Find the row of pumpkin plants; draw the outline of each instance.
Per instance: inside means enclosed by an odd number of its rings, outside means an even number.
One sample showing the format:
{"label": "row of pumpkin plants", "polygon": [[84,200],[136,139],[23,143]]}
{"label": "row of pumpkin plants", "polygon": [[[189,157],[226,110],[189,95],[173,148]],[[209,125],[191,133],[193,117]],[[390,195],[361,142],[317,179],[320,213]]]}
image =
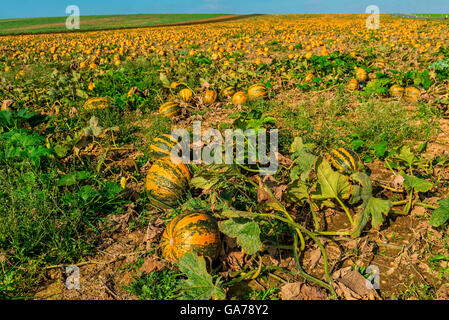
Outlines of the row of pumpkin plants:
{"label": "row of pumpkin plants", "polygon": [[[324,155],[315,155],[315,145],[303,142],[299,137],[294,140],[289,157],[294,163],[288,168],[283,168],[284,174],[274,175],[279,177],[288,176],[290,181],[280,181],[289,185],[282,197],[276,198],[258,174],[261,166],[227,165],[209,165],[201,167],[180,162],[174,163],[169,155],[174,148],[182,149],[177,140],[167,132],[155,138],[150,148],[154,162],[146,176],[145,187],[152,204],[161,210],[178,208],[192,188],[202,190],[201,197],[210,204],[209,208],[216,208],[216,202],[224,203],[221,209],[197,212],[182,212],[169,222],[160,240],[160,248],[163,257],[175,263],[185,264],[182,259],[200,259],[205,267],[204,259],[216,260],[221,248],[221,233],[234,238],[246,254],[255,255],[266,248],[261,235],[260,220],[276,220],[287,225],[292,231],[292,247],[299,275],[311,282],[327,289],[332,297],[336,298],[332,280],[327,265],[327,255],[320,241],[319,236],[344,236],[359,237],[370,223],[374,229],[381,229],[388,214],[408,215],[414,206],[421,206],[434,211],[429,223],[436,228],[444,225],[449,218],[449,197],[441,200],[436,205],[425,202],[425,198],[431,193],[435,193],[440,180],[432,177],[433,169],[447,167],[449,159],[442,157],[428,159],[420,155],[425,151],[426,145],[421,145],[415,150],[405,146],[397,149],[388,156],[384,164],[402,181],[399,189],[371,180],[369,172],[358,155],[348,147],[337,148]],[[242,210],[224,196],[223,180],[228,182],[239,178],[246,187],[264,195],[256,206],[250,206]],[[318,244],[324,258],[324,279],[319,279],[304,272],[298,259],[299,251],[304,250],[309,240]],[[318,216],[327,208],[333,208],[346,215],[351,226],[350,230],[323,231]],[[237,101],[236,95],[253,100],[268,97],[268,88],[263,84],[259,83],[250,87],[247,92],[235,92],[232,87],[226,89],[226,95],[236,105],[244,105],[246,100]],[[159,112],[162,116],[171,117],[179,114],[181,108],[174,100],[161,104]],[[298,223],[291,210],[306,206],[313,222],[311,226]],[[213,104],[217,98],[217,92],[207,89],[202,97],[203,104]],[[192,100],[193,91],[185,87],[177,95],[186,104]],[[390,192],[396,193],[402,199],[393,201],[384,196]],[[224,298],[222,289],[219,296],[206,295],[206,298]],[[375,197],[379,190],[385,190],[383,198]]]}

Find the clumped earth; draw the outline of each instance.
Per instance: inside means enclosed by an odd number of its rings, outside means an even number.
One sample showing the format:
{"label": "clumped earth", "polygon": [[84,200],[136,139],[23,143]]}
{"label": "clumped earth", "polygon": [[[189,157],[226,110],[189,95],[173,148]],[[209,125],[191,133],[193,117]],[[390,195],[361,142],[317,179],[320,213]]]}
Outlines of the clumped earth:
{"label": "clumped earth", "polygon": [[[449,254],[448,249],[449,142],[448,97],[449,57],[447,21],[411,21],[384,15],[381,30],[364,30],[364,15],[290,16],[263,16],[210,25],[112,31],[59,35],[12,36],[0,38],[0,100],[2,104],[0,119],[0,189],[0,293],[0,298],[63,299],[274,299],[297,300],[338,299],[448,299]],[[258,176],[259,165],[221,166],[191,165],[193,175],[188,192],[176,207],[165,210],[155,207],[144,188],[146,175],[155,160],[149,150],[154,138],[178,128],[192,129],[193,121],[202,121],[202,129],[279,129],[279,170],[271,176]],[[213,262],[189,253],[176,264],[163,258],[158,244],[166,225],[174,217],[184,211],[208,212],[218,219],[222,234],[220,256]],[[327,160],[331,150],[342,147],[355,151],[364,166],[339,173]],[[229,86],[245,92],[255,83],[263,83],[267,96],[237,105],[221,93]],[[419,96],[396,97],[389,91],[393,84],[419,87]],[[182,107],[179,115],[167,119],[158,113],[159,105],[172,100]],[[365,69],[368,79],[361,89],[351,90],[345,84],[357,76],[356,68]],[[79,267],[80,289],[68,290],[66,282],[74,278],[65,272],[68,266]],[[206,106],[202,97],[207,88],[218,92],[218,100]],[[191,88],[194,98],[187,103],[177,95],[183,88]],[[101,105],[91,106],[94,97],[103,98]]]}

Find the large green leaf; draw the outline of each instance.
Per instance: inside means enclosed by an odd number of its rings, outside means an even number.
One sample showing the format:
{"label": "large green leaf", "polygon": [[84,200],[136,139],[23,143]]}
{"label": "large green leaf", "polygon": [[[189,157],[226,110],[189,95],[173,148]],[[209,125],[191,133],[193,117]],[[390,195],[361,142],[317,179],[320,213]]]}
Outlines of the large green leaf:
{"label": "large green leaf", "polygon": [[218,285],[213,283],[211,275],[207,272],[205,258],[198,256],[195,252],[191,251],[181,257],[178,264],[180,269],[189,279],[181,280],[179,289],[180,288],[182,292],[182,300],[209,300],[212,298],[216,300],[225,299],[225,290]]}
{"label": "large green leaf", "polygon": [[384,215],[388,214],[392,205],[391,201],[372,197],[372,184],[370,179],[364,172],[358,172],[351,175],[351,179],[359,183],[361,187],[355,196],[353,192],[353,197],[363,201],[360,211],[357,214],[355,218],[355,225],[350,235],[354,238],[359,237],[367,223],[371,220],[371,225],[378,230],[384,221]]}
{"label": "large green leaf", "polygon": [[317,173],[318,186],[316,191],[312,195],[313,199],[321,200],[333,198],[344,199],[349,197],[351,193],[351,185],[349,182],[348,177],[340,173],[333,170],[332,169],[328,161],[324,159],[318,160]]}
{"label": "large green leaf", "polygon": [[301,205],[305,203],[309,198],[309,189],[307,185],[304,181],[298,180],[296,180],[288,186],[287,191],[284,198],[290,202],[294,202],[297,204]]}
{"label": "large green leaf", "polygon": [[426,180],[412,176],[410,176],[402,172],[401,173],[401,174],[404,179],[404,186],[405,186],[409,189],[413,189],[418,192],[426,192],[432,189],[433,185],[432,183]]}
{"label": "large green leaf", "polygon": [[439,227],[445,223],[449,220],[449,197],[447,197],[437,202],[439,206],[438,208],[434,210],[431,219],[429,220],[429,224],[435,227]]}
{"label": "large green leaf", "polygon": [[221,231],[228,236],[236,238],[238,243],[246,253],[252,255],[256,253],[262,249],[262,244],[260,240],[260,229],[258,223],[253,220],[248,218],[236,217],[228,220],[219,222],[219,226]]}

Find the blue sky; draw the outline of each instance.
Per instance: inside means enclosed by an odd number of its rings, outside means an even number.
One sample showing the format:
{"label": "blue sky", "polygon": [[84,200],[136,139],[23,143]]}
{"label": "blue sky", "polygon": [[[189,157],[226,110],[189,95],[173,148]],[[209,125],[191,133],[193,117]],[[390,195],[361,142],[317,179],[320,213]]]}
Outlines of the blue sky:
{"label": "blue sky", "polygon": [[377,5],[382,13],[396,13],[400,12],[415,13],[449,13],[449,0],[371,0],[367,1],[363,0],[68,0],[0,0],[0,19],[30,17],[65,16],[65,8],[69,5],[77,5],[80,9],[82,15],[121,14],[140,13],[233,13],[237,14],[260,13],[272,14],[293,13],[364,13],[367,5]]}

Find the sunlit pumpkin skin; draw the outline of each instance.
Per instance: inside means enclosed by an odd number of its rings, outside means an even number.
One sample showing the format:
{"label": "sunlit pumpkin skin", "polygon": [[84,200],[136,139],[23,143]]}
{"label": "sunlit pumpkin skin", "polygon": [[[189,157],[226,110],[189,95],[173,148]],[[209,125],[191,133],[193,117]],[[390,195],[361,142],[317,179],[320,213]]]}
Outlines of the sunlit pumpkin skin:
{"label": "sunlit pumpkin skin", "polygon": [[177,82],[173,82],[170,84],[170,88],[172,89],[176,89],[180,84]]}
{"label": "sunlit pumpkin skin", "polygon": [[393,97],[400,98],[404,95],[404,88],[398,85],[394,85],[390,87],[390,93]]}
{"label": "sunlit pumpkin skin", "polygon": [[235,93],[236,92],[234,87],[231,86],[226,88],[222,91],[222,97],[226,97],[227,98],[232,97]]}
{"label": "sunlit pumpkin skin", "polygon": [[181,108],[180,107],[177,103],[173,102],[169,101],[171,102],[167,102],[161,105],[159,109],[159,114],[166,117],[170,117],[169,118],[177,115],[181,112]]}
{"label": "sunlit pumpkin skin", "polygon": [[250,101],[256,100],[256,99],[265,97],[267,94],[268,93],[267,88],[264,84],[260,83],[259,83],[252,85],[248,90],[248,96]]}
{"label": "sunlit pumpkin skin", "polygon": [[209,89],[210,90],[206,90],[203,96],[203,103],[207,105],[214,104],[217,98],[217,92]]}
{"label": "sunlit pumpkin skin", "polygon": [[186,252],[193,251],[202,256],[211,258],[213,260],[218,257],[221,245],[220,238],[220,234],[217,222],[213,216],[203,213],[184,213],[175,217],[167,226],[161,238],[161,247],[163,257],[176,263]]}
{"label": "sunlit pumpkin skin", "polygon": [[404,95],[403,97],[406,102],[410,103],[417,102],[420,96],[420,91],[417,87],[413,86],[410,86],[405,88]]}
{"label": "sunlit pumpkin skin", "polygon": [[327,158],[334,168],[339,171],[350,171],[355,172],[360,170],[361,159],[355,152],[347,148],[341,148],[335,149],[330,152]]}
{"label": "sunlit pumpkin skin", "polygon": [[232,98],[232,103],[235,105],[242,105],[246,103],[247,101],[247,97],[246,93],[242,91],[239,91],[235,93]]}
{"label": "sunlit pumpkin skin", "polygon": [[181,162],[177,163],[172,162],[171,157],[165,157],[156,161],[151,167],[146,176],[145,189],[153,198],[169,206],[176,206],[179,200],[181,200],[189,185],[191,178],[191,173],[189,167],[185,164]]}
{"label": "sunlit pumpkin skin", "polygon": [[355,91],[359,89],[359,84],[357,80],[355,79],[350,80],[346,85],[346,88],[351,91]]}
{"label": "sunlit pumpkin skin", "polygon": [[99,97],[95,97],[97,98],[92,98],[86,101],[83,106],[84,110],[104,109],[105,108],[109,107],[109,102],[107,98]]}
{"label": "sunlit pumpkin skin", "polygon": [[361,68],[356,68],[356,79],[360,82],[364,82],[368,80],[368,75],[365,69]]}
{"label": "sunlit pumpkin skin", "polygon": [[187,103],[190,102],[193,96],[193,93],[191,89],[185,88],[180,91],[178,95],[183,101]]}
{"label": "sunlit pumpkin skin", "polygon": [[181,146],[175,138],[170,134],[162,134],[155,138],[154,138],[150,146],[150,155],[153,160],[157,160],[167,156],[170,156],[173,149],[176,147],[178,151],[178,156],[182,150]]}

